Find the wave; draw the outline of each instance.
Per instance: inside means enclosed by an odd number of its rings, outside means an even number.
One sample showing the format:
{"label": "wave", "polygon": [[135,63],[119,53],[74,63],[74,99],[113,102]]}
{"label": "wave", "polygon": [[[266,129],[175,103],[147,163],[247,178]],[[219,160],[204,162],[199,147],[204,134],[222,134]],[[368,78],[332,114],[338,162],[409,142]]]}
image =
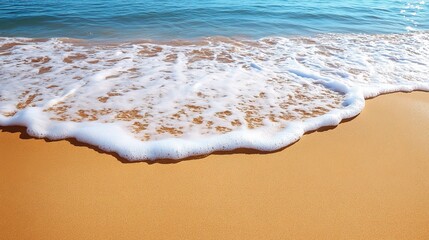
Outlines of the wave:
{"label": "wave", "polygon": [[354,117],[362,111],[367,98],[394,91],[429,90],[429,32],[415,32],[404,34],[367,35],[363,34],[325,34],[313,37],[270,37],[254,40],[213,37],[192,41],[181,40],[166,42],[144,41],[120,43],[99,43],[74,39],[52,39],[0,38],[0,126],[25,125],[29,134],[38,138],[61,139],[73,137],[82,142],[94,145],[105,151],[114,152],[132,161],[166,158],[176,159],[239,148],[250,148],[266,151],[272,151],[286,146],[298,140],[304,133],[321,127],[338,125],[342,119]]}

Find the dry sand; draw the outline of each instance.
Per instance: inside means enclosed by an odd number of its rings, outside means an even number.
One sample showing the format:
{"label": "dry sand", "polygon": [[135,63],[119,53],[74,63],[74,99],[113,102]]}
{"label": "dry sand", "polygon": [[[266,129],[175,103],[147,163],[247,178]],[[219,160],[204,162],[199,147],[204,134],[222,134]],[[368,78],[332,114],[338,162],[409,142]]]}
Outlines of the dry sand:
{"label": "dry sand", "polygon": [[68,141],[47,142],[40,139],[29,139],[15,128],[2,128],[0,135],[0,239],[229,239],[429,239],[429,93],[416,92],[409,94],[400,93],[383,96],[367,101],[367,106],[361,115],[351,121],[346,122],[334,129],[307,135],[297,143],[276,153],[264,154],[257,153],[217,154],[204,158],[171,164],[123,163],[111,155],[98,152],[83,145],[72,144]]}

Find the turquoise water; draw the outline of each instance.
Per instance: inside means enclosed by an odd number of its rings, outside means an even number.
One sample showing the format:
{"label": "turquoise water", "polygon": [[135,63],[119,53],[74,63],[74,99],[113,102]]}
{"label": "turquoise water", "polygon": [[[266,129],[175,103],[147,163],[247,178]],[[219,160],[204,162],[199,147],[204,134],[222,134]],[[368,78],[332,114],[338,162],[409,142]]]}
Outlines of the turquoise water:
{"label": "turquoise water", "polygon": [[429,17],[425,0],[392,0],[388,1],[372,0],[346,0],[342,1],[322,0],[310,0],[306,1],[296,0],[243,0],[239,1],[213,0],[204,1],[198,0],[136,0],[132,1],[118,0],[113,1],[95,0],[70,0],[8,1],[3,0],[0,4],[0,36],[49,38],[54,37],[66,37],[90,39],[158,39],[197,38],[211,36],[235,36],[253,38],[269,36],[310,35],[321,33],[400,33],[408,31],[429,29]]}

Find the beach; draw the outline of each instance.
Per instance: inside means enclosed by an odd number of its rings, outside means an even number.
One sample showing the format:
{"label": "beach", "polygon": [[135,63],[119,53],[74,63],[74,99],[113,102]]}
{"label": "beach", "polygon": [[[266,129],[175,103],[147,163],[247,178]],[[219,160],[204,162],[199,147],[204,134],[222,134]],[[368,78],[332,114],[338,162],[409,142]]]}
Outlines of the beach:
{"label": "beach", "polygon": [[72,140],[51,141],[30,138],[23,132],[23,128],[2,127],[0,134],[0,235],[2,239],[429,239],[429,155],[429,94],[424,92],[384,94],[366,101],[366,106],[360,115],[342,123],[339,126],[304,135],[298,142],[277,152],[267,153],[245,150],[191,158],[178,162],[168,161],[129,163],[111,154],[105,153]]}
{"label": "beach", "polygon": [[247,0],[236,2],[221,0],[199,1],[146,0],[126,1],[93,1],[48,0],[44,1],[5,1],[0,11],[0,239],[335,239],[429,239],[429,18],[426,1],[418,0],[396,1],[319,1]]}

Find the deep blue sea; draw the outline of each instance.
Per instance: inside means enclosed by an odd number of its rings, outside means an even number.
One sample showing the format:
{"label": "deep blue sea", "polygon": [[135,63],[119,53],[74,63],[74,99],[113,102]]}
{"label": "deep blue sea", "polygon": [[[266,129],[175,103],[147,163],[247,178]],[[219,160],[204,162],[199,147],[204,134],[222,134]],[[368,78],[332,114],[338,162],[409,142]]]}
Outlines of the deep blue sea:
{"label": "deep blue sea", "polygon": [[59,37],[65,37],[91,39],[188,39],[212,36],[228,36],[254,38],[269,36],[310,35],[321,33],[400,33],[408,31],[429,29],[429,14],[425,0],[306,0],[242,0],[238,1],[220,0],[116,0],[109,1],[101,0],[42,0],[34,1],[2,0],[0,4],[0,36],[17,37],[17,36],[42,38]]}

